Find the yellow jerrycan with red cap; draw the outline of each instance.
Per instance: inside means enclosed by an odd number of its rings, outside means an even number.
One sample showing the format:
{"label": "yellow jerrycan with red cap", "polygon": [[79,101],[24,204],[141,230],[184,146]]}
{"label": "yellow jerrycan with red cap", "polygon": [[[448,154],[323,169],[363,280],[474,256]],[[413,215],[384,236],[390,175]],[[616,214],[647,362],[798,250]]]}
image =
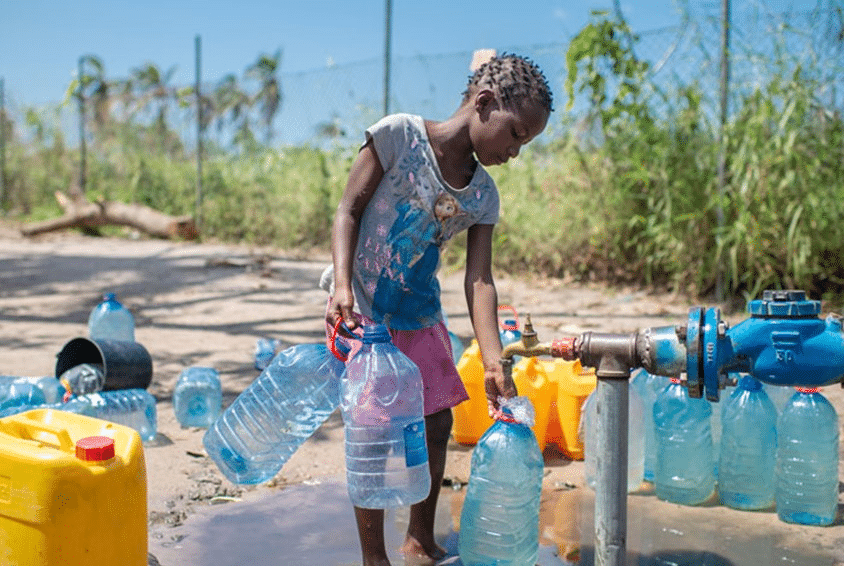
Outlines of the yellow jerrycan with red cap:
{"label": "yellow jerrycan with red cap", "polygon": [[51,409],[37,409],[0,419],[0,564],[20,566],[147,566],[147,485],[142,443],[139,435],[134,429],[87,416]]}

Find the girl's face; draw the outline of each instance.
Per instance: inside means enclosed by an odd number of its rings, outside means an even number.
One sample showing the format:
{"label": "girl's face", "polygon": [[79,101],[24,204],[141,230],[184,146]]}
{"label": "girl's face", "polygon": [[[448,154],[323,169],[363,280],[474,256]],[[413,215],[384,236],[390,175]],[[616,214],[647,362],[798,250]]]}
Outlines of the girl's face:
{"label": "girl's face", "polygon": [[517,109],[504,108],[493,98],[487,96],[486,100],[479,99],[475,102],[477,110],[470,131],[470,136],[477,159],[483,166],[499,165],[518,155],[522,146],[528,143],[544,130],[550,114],[538,104],[528,103]]}

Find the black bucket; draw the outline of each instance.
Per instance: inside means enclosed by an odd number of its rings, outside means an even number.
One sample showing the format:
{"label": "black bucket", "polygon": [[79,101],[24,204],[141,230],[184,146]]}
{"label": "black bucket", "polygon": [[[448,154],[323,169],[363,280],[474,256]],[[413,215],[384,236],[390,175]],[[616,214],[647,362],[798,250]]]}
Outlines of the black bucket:
{"label": "black bucket", "polygon": [[105,379],[104,390],[130,389],[134,388],[147,389],[152,379],[152,360],[146,349],[138,342],[81,338],[75,338],[67,343],[57,355],[55,374],[57,378],[68,369],[84,363],[103,365]]}

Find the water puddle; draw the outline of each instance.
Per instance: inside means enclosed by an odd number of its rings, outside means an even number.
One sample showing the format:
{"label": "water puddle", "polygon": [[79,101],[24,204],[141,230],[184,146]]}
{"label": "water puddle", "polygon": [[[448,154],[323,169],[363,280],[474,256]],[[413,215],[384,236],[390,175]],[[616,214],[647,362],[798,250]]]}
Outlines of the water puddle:
{"label": "water puddle", "polygon": [[[203,508],[178,527],[157,527],[150,532],[150,551],[163,566],[239,566],[247,564],[284,564],[288,566],[359,566],[360,554],[353,514],[342,479],[333,479],[313,485],[298,485],[279,491],[260,490],[249,494],[242,501]],[[743,513],[716,505],[692,508],[665,503],[650,495],[628,496],[627,564],[633,566],[841,566],[844,562],[844,527],[838,525],[824,529],[779,523],[774,513]],[[589,489],[577,488],[543,493],[539,566],[590,565],[594,564],[594,495]],[[453,556],[440,564],[458,566],[456,532],[465,491],[443,487],[436,524],[437,539]],[[407,508],[388,512],[384,533],[394,566],[405,564],[397,550],[402,541],[407,523]]]}

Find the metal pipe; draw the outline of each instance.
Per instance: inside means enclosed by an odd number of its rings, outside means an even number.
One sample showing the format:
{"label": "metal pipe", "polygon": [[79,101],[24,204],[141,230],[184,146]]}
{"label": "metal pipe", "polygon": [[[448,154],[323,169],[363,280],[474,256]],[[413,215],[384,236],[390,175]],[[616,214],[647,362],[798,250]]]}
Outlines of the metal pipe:
{"label": "metal pipe", "polygon": [[602,376],[598,373],[596,392],[596,475],[594,520],[595,536],[595,564],[599,566],[624,566],[626,562],[627,509],[626,502],[627,493],[628,427],[629,414],[628,379]]}

